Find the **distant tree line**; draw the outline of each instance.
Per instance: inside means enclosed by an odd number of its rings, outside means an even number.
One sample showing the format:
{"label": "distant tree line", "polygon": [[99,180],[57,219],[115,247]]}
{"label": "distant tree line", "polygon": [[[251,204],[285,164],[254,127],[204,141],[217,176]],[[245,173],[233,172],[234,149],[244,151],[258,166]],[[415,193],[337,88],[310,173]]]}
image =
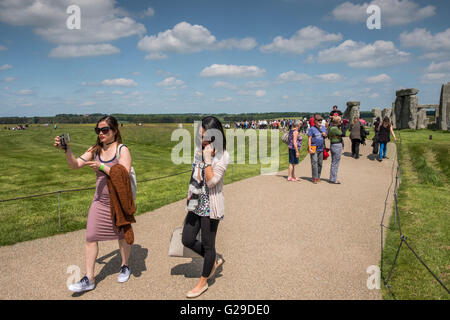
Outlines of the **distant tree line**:
{"label": "distant tree line", "polygon": [[[0,124],[34,124],[73,123],[77,124],[88,123],[96,123],[102,117],[106,115],[97,113],[87,115],[65,114],[61,114],[51,117],[0,117]],[[190,123],[201,120],[207,114],[191,113],[189,114],[112,114],[119,122],[126,123]],[[269,113],[252,113],[230,114],[213,114],[223,122],[231,122],[247,120],[266,120],[288,118],[310,118],[314,113],[310,112],[273,112]],[[374,116],[371,111],[361,111],[361,118],[370,118]],[[320,113],[324,118],[328,117],[329,112]]]}

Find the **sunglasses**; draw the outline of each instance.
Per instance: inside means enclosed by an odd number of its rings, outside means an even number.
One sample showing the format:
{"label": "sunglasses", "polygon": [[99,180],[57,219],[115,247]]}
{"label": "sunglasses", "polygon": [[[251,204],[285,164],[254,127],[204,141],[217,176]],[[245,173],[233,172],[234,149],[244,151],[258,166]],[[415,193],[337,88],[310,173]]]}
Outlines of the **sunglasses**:
{"label": "sunglasses", "polygon": [[110,130],[112,128],[108,127],[104,127],[100,128],[96,127],[95,130],[95,131],[97,135],[101,132],[104,134],[107,134]]}

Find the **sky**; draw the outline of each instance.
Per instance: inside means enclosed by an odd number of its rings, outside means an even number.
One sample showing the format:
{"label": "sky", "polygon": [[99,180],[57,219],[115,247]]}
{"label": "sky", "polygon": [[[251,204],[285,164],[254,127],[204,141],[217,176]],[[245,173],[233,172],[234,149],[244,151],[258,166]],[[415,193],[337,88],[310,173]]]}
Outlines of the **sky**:
{"label": "sky", "polygon": [[[418,88],[420,104],[438,104],[442,84],[450,81],[450,1],[397,0],[349,1],[327,0],[129,0],[125,1],[103,0],[0,0],[0,116],[52,116],[57,114],[124,113],[138,114],[173,113],[238,113],[288,111],[293,112],[326,112],[336,105],[345,111],[347,101],[361,101],[361,111],[376,108],[390,108],[395,98],[395,91],[402,88]],[[368,29],[367,21],[373,14],[366,11],[371,4],[380,8],[380,29]],[[66,12],[72,4],[80,9],[79,20],[72,10]]]}

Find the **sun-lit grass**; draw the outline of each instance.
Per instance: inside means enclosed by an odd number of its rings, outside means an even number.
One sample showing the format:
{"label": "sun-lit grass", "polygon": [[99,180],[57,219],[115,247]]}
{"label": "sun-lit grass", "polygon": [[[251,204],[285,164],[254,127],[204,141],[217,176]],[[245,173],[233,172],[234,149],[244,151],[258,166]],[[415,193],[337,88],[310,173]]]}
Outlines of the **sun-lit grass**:
{"label": "sun-lit grass", "polygon": [[[0,200],[71,189],[95,187],[95,173],[89,168],[74,170],[70,169],[66,162],[64,153],[53,147],[53,138],[63,133],[69,133],[71,138],[71,147],[75,155],[81,155],[95,142],[96,136],[92,124],[70,125],[58,125],[57,131],[50,127],[32,125],[28,130],[18,131],[0,130]],[[171,175],[190,170],[191,164],[175,165],[171,160],[172,148],[180,141],[171,141],[172,132],[178,128],[178,124],[147,124],[141,127],[131,123],[120,128],[124,142],[130,149],[138,181],[137,206],[137,215],[150,211],[175,201],[183,199],[186,195],[190,172],[164,179],[140,183],[140,181]],[[6,202],[0,202],[0,245],[5,245],[85,228],[88,210],[94,194],[93,190],[61,194],[61,230],[58,229],[58,195]],[[261,163],[249,164],[249,147],[246,146],[245,164],[230,164],[225,177],[225,184],[261,174]],[[288,164],[288,155],[287,148],[280,140],[279,159],[280,163],[279,170],[287,169]],[[184,128],[193,133],[192,124],[184,124]],[[271,151],[270,130],[268,130],[268,150]],[[301,158],[307,153],[303,147]]]}
{"label": "sun-lit grass", "polygon": [[[398,192],[398,208],[402,231],[410,245],[446,286],[450,288],[450,192],[448,175],[450,140],[450,132],[437,132],[429,130],[403,130],[399,133],[402,143],[397,143],[401,168],[400,176],[401,182]],[[383,286],[383,298],[388,299],[449,299],[449,295],[438,283],[407,247],[403,244],[389,284],[392,289],[388,290]],[[395,224],[394,214],[390,221],[386,242],[383,252],[383,274],[386,278],[389,271],[400,243],[399,232]],[[432,135],[432,141],[428,138]]]}

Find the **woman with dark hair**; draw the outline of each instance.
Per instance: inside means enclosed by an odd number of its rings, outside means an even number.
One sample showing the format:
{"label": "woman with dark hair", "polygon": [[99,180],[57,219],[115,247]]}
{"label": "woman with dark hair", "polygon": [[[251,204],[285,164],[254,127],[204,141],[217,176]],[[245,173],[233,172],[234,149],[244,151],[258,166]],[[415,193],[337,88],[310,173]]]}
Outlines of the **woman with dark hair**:
{"label": "woman with dark hair", "polygon": [[379,124],[378,129],[378,140],[380,144],[379,155],[377,161],[381,162],[383,158],[386,158],[387,144],[390,140],[390,134],[392,133],[393,137],[396,142],[397,140],[390,120],[388,116],[384,117],[383,122]]}
{"label": "woman with dark hair", "polygon": [[[70,286],[68,289],[74,292],[82,292],[94,289],[95,285],[94,276],[95,263],[98,253],[98,241],[114,240],[118,240],[120,251],[122,258],[122,262],[118,278],[118,282],[125,282],[129,279],[130,273],[128,262],[131,247],[126,241],[123,232],[120,232],[111,219],[110,197],[107,183],[110,172],[112,166],[119,164],[123,165],[129,174],[131,167],[131,156],[127,147],[122,145],[120,150],[117,149],[122,142],[117,120],[111,116],[107,116],[100,119],[95,127],[95,131],[98,136],[96,144],[90,148],[81,156],[76,158],[72,152],[69,144],[65,150],[67,162],[72,169],[78,169],[88,166],[92,168],[96,174],[97,178],[96,189],[93,201],[90,207],[87,223],[85,252],[86,260],[86,275],[78,282]],[[62,149],[59,137],[55,137],[53,145],[59,149]],[[120,151],[120,161],[116,156]]]}
{"label": "woman with dark hair", "polygon": [[[224,215],[224,206],[223,183],[225,174],[229,160],[229,155],[226,149],[226,139],[222,125],[218,119],[212,116],[208,116],[202,120],[202,124],[197,133],[195,138],[196,146],[193,166],[188,193],[186,210],[188,211],[185,221],[183,230],[182,239],[183,245],[191,249],[196,252],[204,258],[203,268],[201,277],[197,284],[192,290],[187,293],[187,298],[194,298],[199,296],[208,289],[208,285],[207,280],[213,276],[217,268],[224,262],[222,258],[216,256],[215,242],[219,221],[223,219]],[[197,235],[201,229],[201,241],[196,240]]]}

